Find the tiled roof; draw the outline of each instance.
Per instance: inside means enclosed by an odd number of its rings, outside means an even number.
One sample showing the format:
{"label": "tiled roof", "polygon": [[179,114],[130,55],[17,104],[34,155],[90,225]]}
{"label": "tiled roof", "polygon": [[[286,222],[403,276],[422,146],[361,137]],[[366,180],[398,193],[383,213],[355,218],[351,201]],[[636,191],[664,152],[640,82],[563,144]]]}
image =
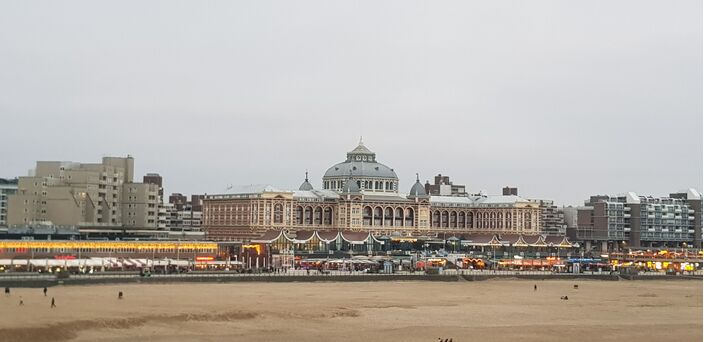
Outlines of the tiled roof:
{"label": "tiled roof", "polygon": [[318,235],[319,239],[325,242],[330,242],[336,240],[339,234],[339,232],[335,231],[316,231],[317,235]]}
{"label": "tiled roof", "polygon": [[295,233],[295,234],[296,235],[292,234],[287,235],[287,238],[293,242],[299,243],[308,241],[314,237],[315,235],[315,231],[309,230],[300,230]]}
{"label": "tiled roof", "polygon": [[500,239],[501,242],[504,243],[515,244],[521,240],[521,235],[519,234],[501,234]]}
{"label": "tiled roof", "polygon": [[342,239],[352,243],[357,242],[363,242],[367,240],[370,234],[367,232],[352,232],[342,231],[341,234]]}
{"label": "tiled roof", "polygon": [[542,243],[542,236],[538,235],[523,235],[522,238],[528,245],[535,245],[539,243],[543,244]]}
{"label": "tiled roof", "polygon": [[273,230],[268,230],[261,236],[255,239],[250,240],[255,243],[270,243],[276,240],[281,236],[282,232],[283,231]]}
{"label": "tiled roof", "polygon": [[489,244],[496,241],[495,235],[493,234],[479,233],[474,233],[476,234],[471,234],[467,236],[466,241],[468,241],[472,244]]}

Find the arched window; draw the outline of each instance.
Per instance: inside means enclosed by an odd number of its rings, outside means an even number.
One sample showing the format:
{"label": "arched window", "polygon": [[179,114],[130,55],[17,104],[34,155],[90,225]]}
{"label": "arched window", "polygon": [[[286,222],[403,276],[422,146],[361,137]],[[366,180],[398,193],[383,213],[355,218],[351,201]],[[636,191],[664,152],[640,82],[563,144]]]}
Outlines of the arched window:
{"label": "arched window", "polygon": [[319,207],[318,206],[315,210],[315,216],[314,214],[315,220],[314,224],[318,225],[322,224],[322,209]]}
{"label": "arched window", "polygon": [[367,206],[363,208],[363,225],[367,226],[371,226],[372,222],[372,211],[371,207]]}
{"label": "arched window", "polygon": [[405,211],[405,216],[404,214],[405,220],[405,226],[409,227],[413,227],[415,224],[415,219],[414,210],[411,208],[407,208]]}
{"label": "arched window", "polygon": [[374,223],[372,223],[376,226],[381,226],[382,224],[383,213],[382,208],[378,207],[377,206],[374,210]]}
{"label": "arched window", "polygon": [[393,216],[393,210],[391,207],[387,207],[384,211],[384,226],[392,226]]}
{"label": "arched window", "polygon": [[332,209],[328,207],[327,206],[324,210],[324,224],[327,225],[332,225],[333,219]]}
{"label": "arched window", "polygon": [[303,208],[302,206],[297,206],[296,209],[296,220],[297,224],[302,225],[304,221]]}
{"label": "arched window", "polygon": [[439,211],[433,211],[431,215],[432,217],[432,221],[431,223],[432,227],[440,227],[440,215]]}
{"label": "arched window", "polygon": [[465,228],[466,220],[466,214],[463,212],[459,212],[458,217],[458,227],[461,228]]}
{"label": "arched window", "polygon": [[450,227],[455,228],[457,228],[457,212],[454,211],[450,213]]}
{"label": "arched window", "polygon": [[313,223],[313,211],[311,207],[306,207],[305,212],[305,224],[310,225],[314,224]]}
{"label": "arched window", "polygon": [[277,224],[283,223],[283,205],[281,204],[275,204],[274,207],[274,223]]}
{"label": "arched window", "polygon": [[395,211],[394,225],[397,226],[402,226],[403,224],[403,209],[401,208],[397,208]]}
{"label": "arched window", "polygon": [[443,211],[441,215],[442,215],[441,220],[441,226],[444,227],[448,227],[448,221],[449,216],[447,211]]}

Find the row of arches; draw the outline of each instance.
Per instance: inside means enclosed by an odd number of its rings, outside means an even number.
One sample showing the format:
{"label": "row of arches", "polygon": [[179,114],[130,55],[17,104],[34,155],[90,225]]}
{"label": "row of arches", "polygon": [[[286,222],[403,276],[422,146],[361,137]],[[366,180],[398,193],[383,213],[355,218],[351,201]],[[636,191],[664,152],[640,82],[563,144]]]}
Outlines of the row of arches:
{"label": "row of arches", "polygon": [[415,211],[411,208],[374,207],[366,206],[362,210],[362,222],[364,226],[381,226],[410,227],[415,226]]}
{"label": "row of arches", "polygon": [[296,223],[299,225],[332,225],[334,221],[333,219],[334,217],[333,210],[330,206],[322,207],[315,207],[315,208],[308,206],[305,207],[301,206],[297,206],[295,214],[296,216]]}
{"label": "row of arches", "polygon": [[[516,228],[513,220],[514,218],[511,212],[496,211],[475,213],[471,211],[437,210],[431,210],[431,227],[438,228],[477,228],[500,229],[511,229]],[[516,218],[524,222],[523,226],[529,230],[531,227],[531,213],[528,212]]]}

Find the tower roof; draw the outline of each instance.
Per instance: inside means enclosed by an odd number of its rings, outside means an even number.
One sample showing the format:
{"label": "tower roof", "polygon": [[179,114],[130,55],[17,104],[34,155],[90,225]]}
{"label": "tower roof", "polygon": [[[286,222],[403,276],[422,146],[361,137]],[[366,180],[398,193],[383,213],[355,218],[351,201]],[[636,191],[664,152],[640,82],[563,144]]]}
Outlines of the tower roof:
{"label": "tower roof", "polygon": [[418,174],[416,174],[417,178],[417,179],[414,185],[413,185],[409,194],[409,197],[418,197],[427,196],[427,192],[426,192],[425,188],[420,182]]}
{"label": "tower roof", "polygon": [[314,189],[312,185],[309,182],[308,177],[308,173],[306,170],[305,176],[306,174],[304,182],[300,185],[299,190],[305,191],[312,190]]}

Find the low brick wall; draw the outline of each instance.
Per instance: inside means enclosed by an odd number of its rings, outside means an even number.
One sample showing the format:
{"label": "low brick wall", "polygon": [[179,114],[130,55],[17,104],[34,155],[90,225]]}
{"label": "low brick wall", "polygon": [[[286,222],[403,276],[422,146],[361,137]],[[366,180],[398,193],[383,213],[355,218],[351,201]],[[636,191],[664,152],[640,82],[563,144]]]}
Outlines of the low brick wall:
{"label": "low brick wall", "polygon": [[603,280],[607,281],[630,280],[702,280],[702,276],[630,276],[626,277],[613,274],[594,275],[574,274],[551,275],[521,274],[504,275],[492,274],[459,275],[390,275],[325,275],[265,276],[252,275],[220,276],[191,275],[186,276],[148,277],[114,277],[110,276],[89,278],[45,279],[12,279],[0,277],[0,287],[23,288],[40,288],[61,285],[123,284],[137,284],[192,283],[224,283],[247,282],[359,282],[382,281],[442,281],[446,282],[465,281],[480,281],[493,279],[516,280]]}

